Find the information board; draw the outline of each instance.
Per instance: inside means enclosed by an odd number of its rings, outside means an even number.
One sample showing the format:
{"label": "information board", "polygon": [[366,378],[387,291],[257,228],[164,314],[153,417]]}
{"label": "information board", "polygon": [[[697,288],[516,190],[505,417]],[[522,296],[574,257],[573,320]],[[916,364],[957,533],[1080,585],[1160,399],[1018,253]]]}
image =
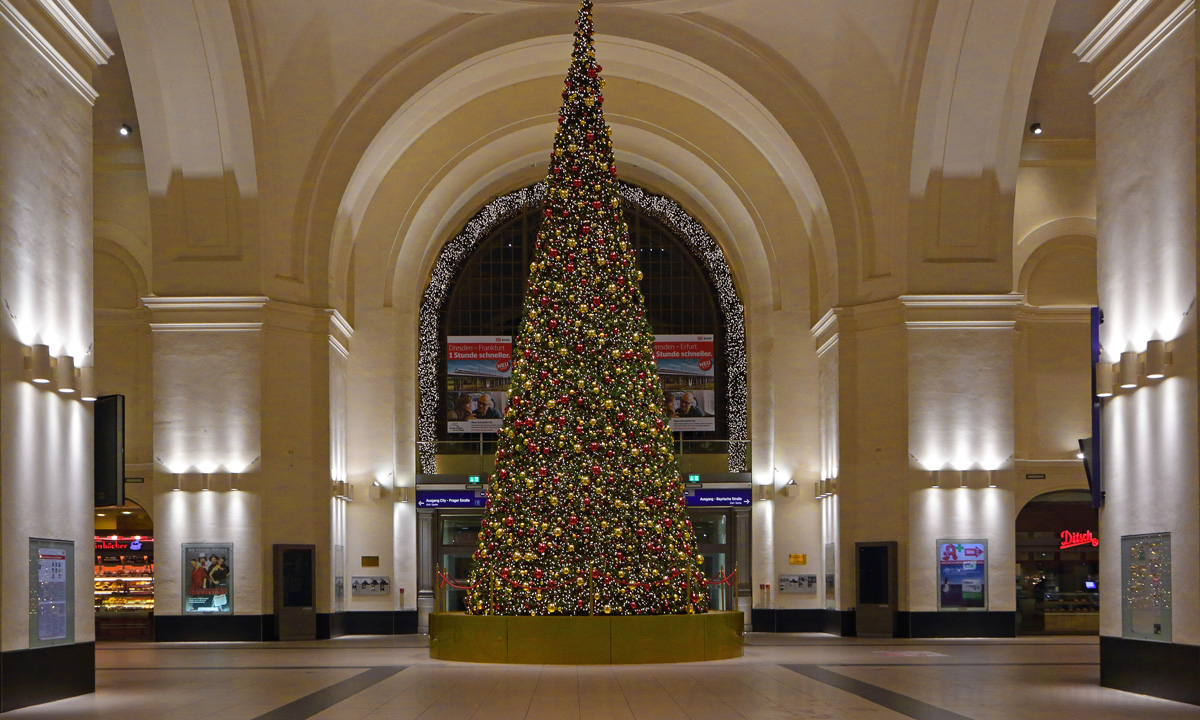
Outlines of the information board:
{"label": "information board", "polygon": [[1170,642],[1172,638],[1171,561],[1171,544],[1170,533],[1125,536],[1121,537],[1122,571],[1122,635],[1126,638]]}
{"label": "information board", "polygon": [[29,642],[31,648],[74,643],[74,543],[70,541],[29,538],[29,585],[30,605]]}
{"label": "information board", "polygon": [[938,582],[938,610],[986,610],[988,606],[987,587],[987,540],[950,540],[937,540]]}

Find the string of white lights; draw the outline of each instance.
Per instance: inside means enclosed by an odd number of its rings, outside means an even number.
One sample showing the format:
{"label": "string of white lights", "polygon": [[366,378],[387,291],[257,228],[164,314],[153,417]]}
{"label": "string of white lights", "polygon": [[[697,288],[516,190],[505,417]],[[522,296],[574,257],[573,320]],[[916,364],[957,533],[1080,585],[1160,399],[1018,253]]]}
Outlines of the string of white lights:
{"label": "string of white lights", "polygon": [[[418,439],[420,468],[423,474],[436,474],[436,454],[437,424],[440,418],[441,390],[438,386],[438,365],[440,358],[439,323],[450,290],[463,265],[482,241],[504,222],[520,213],[542,205],[545,195],[545,184],[539,183],[497,198],[488,204],[466,224],[462,232],[443,247],[435,264],[420,309],[418,371],[419,393]],[[728,468],[730,472],[745,472],[747,468],[747,405],[744,309],[737,294],[725,257],[719,246],[700,224],[675,202],[623,182],[619,184],[623,198],[663,224],[684,241],[695,256],[700,259],[718,295],[718,303],[725,322],[726,406],[729,441]]]}

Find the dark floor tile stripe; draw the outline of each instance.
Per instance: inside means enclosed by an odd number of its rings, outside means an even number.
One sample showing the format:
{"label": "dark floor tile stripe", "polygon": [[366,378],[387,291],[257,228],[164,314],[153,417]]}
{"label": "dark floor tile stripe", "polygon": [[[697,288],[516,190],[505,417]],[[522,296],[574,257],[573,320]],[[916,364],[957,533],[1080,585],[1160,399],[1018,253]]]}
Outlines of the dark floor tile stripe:
{"label": "dark floor tile stripe", "polygon": [[303,697],[279,708],[258,716],[253,720],[306,720],[342,701],[404,670],[408,666],[389,666],[371,668],[355,676]]}
{"label": "dark floor tile stripe", "polygon": [[147,666],[97,667],[96,671],[120,672],[135,671],[161,672],[176,671],[196,671],[200,670],[242,672],[246,670],[366,670],[375,668],[377,666],[365,665],[306,665],[272,666],[253,665],[245,666],[228,665],[214,666],[173,666],[161,665],[151,667]]}
{"label": "dark floor tile stripe", "polygon": [[967,717],[889,690],[836,673],[814,665],[782,665],[787,669],[823,683],[851,693],[886,708],[916,720],[973,720]]}

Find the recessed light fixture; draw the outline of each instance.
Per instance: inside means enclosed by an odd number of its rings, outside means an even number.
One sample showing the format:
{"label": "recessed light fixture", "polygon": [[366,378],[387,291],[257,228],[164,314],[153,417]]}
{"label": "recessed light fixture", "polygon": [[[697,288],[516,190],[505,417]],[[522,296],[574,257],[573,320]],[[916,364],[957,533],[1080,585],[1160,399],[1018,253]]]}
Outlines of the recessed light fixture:
{"label": "recessed light fixture", "polygon": [[131,126],[128,124],[123,123],[120,127],[118,132],[122,137],[126,137],[131,135],[133,130]]}
{"label": "recessed light fixture", "polygon": [[121,515],[130,515],[133,513],[130,511],[122,511]]}
{"label": "recessed light fixture", "polygon": [[1043,131],[1040,122],[1035,122],[1030,125],[1029,131],[1034,135],[1041,135]]}

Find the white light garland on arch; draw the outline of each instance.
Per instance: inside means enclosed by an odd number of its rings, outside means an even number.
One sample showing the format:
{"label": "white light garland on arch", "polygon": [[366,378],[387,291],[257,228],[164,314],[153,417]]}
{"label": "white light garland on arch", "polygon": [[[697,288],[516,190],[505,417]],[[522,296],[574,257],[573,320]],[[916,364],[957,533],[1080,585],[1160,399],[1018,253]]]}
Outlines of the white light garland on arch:
{"label": "white light garland on arch", "polygon": [[[420,396],[418,426],[419,465],[423,474],[436,474],[436,443],[441,397],[438,385],[439,327],[443,309],[454,281],[463,265],[478,246],[502,223],[522,212],[541,207],[545,196],[545,184],[539,183],[497,198],[489,203],[467,223],[463,230],[443,247],[436,262],[420,308],[418,374]],[[725,331],[726,405],[729,440],[728,471],[747,472],[748,425],[747,420],[747,365],[743,306],[738,296],[724,255],[717,243],[682,207],[668,198],[652,194],[622,181],[620,188],[624,199],[661,223],[680,238],[700,261],[716,291]]]}

